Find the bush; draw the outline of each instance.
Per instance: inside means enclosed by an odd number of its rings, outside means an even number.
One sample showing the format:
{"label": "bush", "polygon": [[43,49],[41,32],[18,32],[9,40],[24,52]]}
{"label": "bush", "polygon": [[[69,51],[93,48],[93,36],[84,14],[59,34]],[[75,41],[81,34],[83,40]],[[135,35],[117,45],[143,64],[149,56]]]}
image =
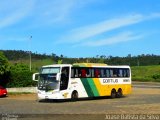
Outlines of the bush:
{"label": "bush", "polygon": [[143,82],[147,82],[151,81],[151,79],[146,77],[132,77],[132,81],[138,81]]}
{"label": "bush", "polygon": [[10,72],[9,71],[9,64],[8,60],[1,51],[0,54],[0,85],[6,87],[7,82],[8,82]]}
{"label": "bush", "polygon": [[8,85],[7,83],[7,87],[24,87],[35,86],[36,83],[33,81],[32,80],[32,72],[30,72],[29,67],[23,64],[14,64],[16,65],[12,65],[10,69],[10,79]]}
{"label": "bush", "polygon": [[156,80],[158,80],[159,79],[160,81],[160,74],[155,74],[151,76],[153,77],[152,78]]}

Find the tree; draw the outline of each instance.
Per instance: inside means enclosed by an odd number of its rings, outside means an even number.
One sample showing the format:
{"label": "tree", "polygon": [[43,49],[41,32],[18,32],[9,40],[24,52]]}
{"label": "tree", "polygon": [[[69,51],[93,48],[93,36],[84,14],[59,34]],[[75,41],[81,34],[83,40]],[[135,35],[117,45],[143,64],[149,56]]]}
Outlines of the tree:
{"label": "tree", "polygon": [[8,82],[7,87],[23,87],[34,86],[36,82],[32,81],[32,72],[30,71],[28,66],[24,64],[15,64],[11,66],[10,71],[10,75],[9,84]]}
{"label": "tree", "polygon": [[57,64],[62,64],[63,62],[63,60],[58,60]]}
{"label": "tree", "polygon": [[0,52],[0,85],[5,86],[6,86],[6,85],[8,81],[10,72],[9,71],[9,64],[8,59],[4,56],[3,52]]}

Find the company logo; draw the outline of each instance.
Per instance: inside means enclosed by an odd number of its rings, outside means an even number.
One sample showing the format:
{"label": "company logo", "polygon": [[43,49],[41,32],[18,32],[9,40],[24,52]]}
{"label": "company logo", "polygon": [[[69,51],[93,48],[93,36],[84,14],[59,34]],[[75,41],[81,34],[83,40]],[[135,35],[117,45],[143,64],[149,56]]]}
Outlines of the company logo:
{"label": "company logo", "polygon": [[118,79],[103,79],[103,83],[118,83]]}

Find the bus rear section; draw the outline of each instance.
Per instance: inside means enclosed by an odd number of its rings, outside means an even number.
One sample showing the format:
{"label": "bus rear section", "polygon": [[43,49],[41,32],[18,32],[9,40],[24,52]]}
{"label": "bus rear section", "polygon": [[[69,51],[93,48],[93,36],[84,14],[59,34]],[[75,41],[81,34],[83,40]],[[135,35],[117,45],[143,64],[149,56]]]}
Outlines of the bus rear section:
{"label": "bus rear section", "polygon": [[72,73],[71,77],[73,80],[76,79],[75,81],[80,81],[79,84],[81,87],[81,93],[84,93],[84,98],[86,93],[87,95],[87,97],[92,97],[107,96],[111,96],[111,98],[120,97],[124,96],[122,95],[127,95],[131,93],[131,71],[129,66],[109,66],[105,64],[94,64],[85,63],[81,64],[75,64],[72,68]]}

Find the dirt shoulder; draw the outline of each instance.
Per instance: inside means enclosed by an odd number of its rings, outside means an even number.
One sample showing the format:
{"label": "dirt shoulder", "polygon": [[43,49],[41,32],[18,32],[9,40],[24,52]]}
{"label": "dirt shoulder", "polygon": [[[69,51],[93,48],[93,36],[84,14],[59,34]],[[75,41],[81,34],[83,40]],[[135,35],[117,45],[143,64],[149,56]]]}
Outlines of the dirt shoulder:
{"label": "dirt shoulder", "polygon": [[23,100],[36,100],[37,98],[37,94],[35,93],[24,94],[22,93],[23,94],[20,93],[18,94],[8,94],[6,98],[6,99],[10,99]]}

